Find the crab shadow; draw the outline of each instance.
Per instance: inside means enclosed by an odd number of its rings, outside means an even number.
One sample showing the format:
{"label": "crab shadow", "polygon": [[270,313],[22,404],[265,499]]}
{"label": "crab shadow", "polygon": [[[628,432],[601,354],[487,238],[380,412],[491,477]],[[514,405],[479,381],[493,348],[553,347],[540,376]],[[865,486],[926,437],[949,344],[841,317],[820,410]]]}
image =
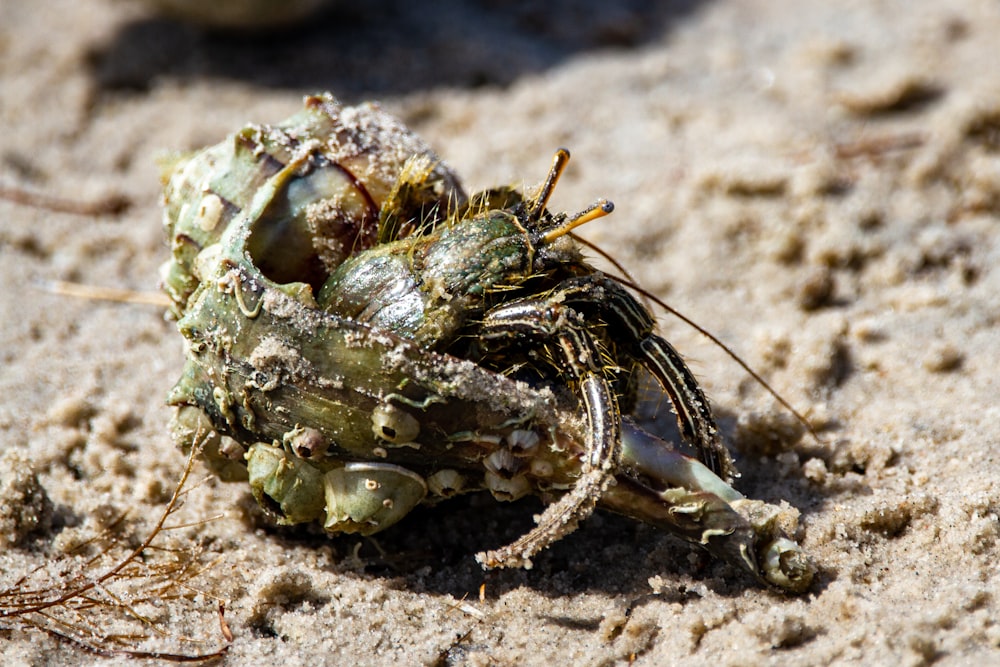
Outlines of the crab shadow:
{"label": "crab shadow", "polygon": [[[306,529],[271,529],[276,538],[298,544],[331,544],[339,557],[332,566],[350,576],[378,579],[395,588],[462,599],[477,596],[482,585],[492,597],[523,587],[552,598],[587,592],[638,598],[650,594],[650,578],[661,577],[658,597],[681,602],[706,590],[723,597],[737,597],[752,590],[784,600],[787,596],[765,588],[745,572],[715,558],[702,549],[643,522],[598,509],[575,530],[534,557],[532,570],[519,569],[484,571],[474,557],[479,552],[509,544],[534,527],[533,517],[545,508],[538,498],[528,497],[512,503],[498,503],[486,491],[415,509],[400,523],[373,537],[343,535],[331,537]],[[773,461],[738,459],[737,463],[744,472],[738,487],[746,496],[775,502],[785,499],[805,515],[820,511],[826,498],[791,472],[777,480]],[[811,593],[818,593],[838,577],[836,573],[820,566]],[[721,410],[719,422],[726,433],[731,433],[732,415]],[[668,433],[674,425],[665,423]]]}
{"label": "crab shadow", "polygon": [[[765,588],[748,573],[711,556],[708,552],[659,529],[633,519],[598,509],[572,532],[537,555],[530,570],[518,569],[483,571],[474,555],[512,542],[535,527],[533,517],[544,510],[543,502],[532,496],[510,503],[500,503],[484,491],[417,508],[399,523],[374,536],[340,535],[331,537],[315,527],[274,528],[247,494],[245,507],[255,525],[288,544],[300,546],[331,545],[337,555],[330,566],[347,576],[379,579],[391,587],[457,598],[476,597],[483,584],[491,597],[523,587],[552,598],[588,592],[637,598],[650,594],[650,578],[660,577],[658,597],[681,602],[706,590],[723,597],[737,597],[751,590],[786,600],[784,594]],[[821,486],[808,481],[801,466],[780,466],[774,458],[736,453],[735,458],[742,475],[734,485],[743,495],[776,504],[785,500],[805,517],[822,511],[829,498],[841,492],[836,485]],[[681,442],[673,414],[658,409],[656,414],[639,420],[642,425],[670,442]],[[837,443],[818,443],[803,437],[783,445],[804,461],[811,457],[830,458]],[[733,442],[738,415],[717,406],[715,413],[726,442]],[[809,592],[817,595],[838,577],[836,572],[814,562],[819,571]]]}
{"label": "crab shadow", "polygon": [[541,5],[523,0],[461,2],[457,0],[443,0],[432,5],[394,0],[378,0],[360,3],[331,3],[329,10],[297,26],[273,33],[239,33],[211,31],[163,18],[148,18],[125,24],[111,40],[91,51],[89,62],[97,85],[104,90],[148,90],[157,80],[234,79],[260,86],[301,90],[333,90],[343,98],[376,94],[402,94],[435,87],[468,88],[489,85],[506,85],[527,74],[542,72],[581,52],[598,49],[633,49],[662,38],[672,25],[705,3],[697,0],[626,0],[617,4],[594,0],[559,0]]}
{"label": "crab shadow", "polygon": [[289,546],[332,546],[337,555],[331,566],[345,576],[379,580],[387,586],[407,591],[450,596],[456,599],[476,597],[484,584],[490,597],[523,587],[552,598],[586,592],[598,592],[610,595],[640,595],[649,592],[649,578],[657,575],[677,582],[677,591],[703,583],[721,594],[733,595],[760,586],[750,578],[692,546],[637,521],[598,510],[573,532],[534,557],[531,570],[517,569],[484,571],[474,557],[478,552],[508,544],[534,527],[532,517],[543,510],[542,502],[530,497],[513,503],[498,503],[487,493],[479,493],[450,500],[435,507],[419,507],[398,524],[372,537],[349,535],[326,536],[308,528],[277,528],[258,525]]}
{"label": "crab shadow", "polygon": [[[400,523],[371,538],[352,535],[325,536],[309,529],[267,529],[273,538],[295,547],[331,546],[337,555],[330,566],[343,576],[379,581],[382,585],[411,592],[474,599],[483,591],[494,598],[517,589],[528,589],[546,597],[557,598],[583,593],[639,598],[651,593],[651,578],[659,577],[658,597],[680,602],[689,597],[703,597],[707,592],[724,597],[738,597],[751,590],[783,600],[790,597],[763,586],[746,573],[716,559],[703,550],[636,520],[598,510],[576,530],[534,557],[531,570],[517,569],[484,571],[475,559],[475,553],[509,543],[533,528],[532,516],[543,511],[542,503],[533,498],[503,505],[485,493],[454,499],[436,507],[417,508]],[[818,593],[837,577],[821,568],[810,593]]]}
{"label": "crab shadow", "polygon": [[[764,588],[747,573],[715,558],[706,551],[650,525],[599,509],[572,532],[533,558],[533,568],[484,572],[475,560],[476,553],[508,544],[534,528],[533,516],[541,513],[545,506],[534,496],[511,503],[499,503],[484,492],[417,509],[398,525],[377,536],[377,546],[361,544],[361,552],[371,555],[364,573],[390,576],[403,588],[459,597],[475,596],[483,583],[494,596],[523,586],[552,597],[591,591],[612,595],[641,596],[650,593],[650,578],[660,576],[665,583],[660,594],[681,601],[702,587],[724,597],[738,596],[749,590],[786,599],[786,595]],[[744,495],[776,504],[785,500],[804,517],[821,511],[830,497],[839,493],[836,485],[821,487],[805,478],[801,466],[780,467],[773,458],[745,456],[736,453],[736,464],[742,472],[735,485]],[[804,438],[787,446],[804,460],[812,456],[825,456],[833,444],[821,445]],[[673,415],[662,415],[653,423],[645,424],[673,443],[681,441]],[[818,571],[810,593],[819,593],[838,577],[836,572],[814,562]],[[727,440],[731,442],[737,415],[720,408],[715,412]]]}

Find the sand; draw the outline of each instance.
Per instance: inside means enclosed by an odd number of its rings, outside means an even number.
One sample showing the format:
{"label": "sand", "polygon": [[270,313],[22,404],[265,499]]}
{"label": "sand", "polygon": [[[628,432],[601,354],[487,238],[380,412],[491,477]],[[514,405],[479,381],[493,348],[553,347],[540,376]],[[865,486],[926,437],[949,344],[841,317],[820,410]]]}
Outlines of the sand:
{"label": "sand", "polygon": [[[440,2],[429,16],[396,1],[344,6],[278,35],[225,36],[161,18],[140,2],[41,0],[0,4],[0,183],[79,201],[123,196],[131,205],[120,214],[75,215],[0,199],[0,396],[0,589],[0,639],[6,664],[134,664],[126,655],[97,656],[36,627],[42,617],[8,617],[17,593],[42,584],[60,587],[91,556],[90,574],[104,571],[152,530],[186,464],[170,438],[164,396],[180,374],[184,345],[161,307],[86,300],[45,289],[55,280],[152,292],[167,252],[160,222],[157,156],[217,142],[247,121],[278,121],[296,111],[304,94],[328,89],[348,103],[375,98],[415,129],[462,175],[468,189],[541,180],[556,147],[569,146],[574,157],[553,208],[574,211],[605,195],[618,205],[614,215],[583,232],[624,263],[642,284],[725,341],[819,427],[823,441],[782,442],[771,435],[792,429],[789,415],[721,351],[671,316],[661,318],[662,332],[685,354],[703,383],[743,473],[737,488],[751,497],[787,502],[801,512],[801,543],[819,567],[815,587],[799,598],[774,593],[668,534],[600,512],[536,560],[534,570],[483,574],[472,555],[523,533],[541,506],[530,500],[504,506],[477,496],[418,511],[376,540],[275,529],[256,509],[246,486],[220,483],[196,465],[184,503],[157,544],[127,577],[91,594],[105,606],[51,612],[77,628],[149,636],[94,644],[191,655],[228,646],[227,664],[781,664],[1000,664],[1000,489],[998,381],[1000,290],[1000,82],[997,78],[1000,5],[984,0],[898,2],[557,2],[541,10],[526,4]],[[147,574],[173,559],[212,565],[157,593]],[[108,606],[111,593],[151,620],[162,637]],[[229,644],[218,625],[219,600],[234,639]]]}

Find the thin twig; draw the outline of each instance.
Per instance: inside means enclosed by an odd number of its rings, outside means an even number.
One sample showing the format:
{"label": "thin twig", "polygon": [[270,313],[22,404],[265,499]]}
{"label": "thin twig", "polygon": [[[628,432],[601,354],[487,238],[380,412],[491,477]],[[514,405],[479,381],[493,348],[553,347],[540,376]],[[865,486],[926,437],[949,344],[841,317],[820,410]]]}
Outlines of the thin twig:
{"label": "thin twig", "polygon": [[131,199],[122,194],[113,194],[94,201],[78,201],[45,194],[14,186],[0,184],[0,198],[22,205],[63,213],[87,216],[114,215],[120,215],[129,209],[132,205]]}
{"label": "thin twig", "polygon": [[37,284],[40,289],[58,295],[95,300],[100,300],[121,303],[128,303],[161,307],[169,307],[171,303],[169,297],[158,292],[144,291],[89,285],[67,281],[52,280],[41,282]]}

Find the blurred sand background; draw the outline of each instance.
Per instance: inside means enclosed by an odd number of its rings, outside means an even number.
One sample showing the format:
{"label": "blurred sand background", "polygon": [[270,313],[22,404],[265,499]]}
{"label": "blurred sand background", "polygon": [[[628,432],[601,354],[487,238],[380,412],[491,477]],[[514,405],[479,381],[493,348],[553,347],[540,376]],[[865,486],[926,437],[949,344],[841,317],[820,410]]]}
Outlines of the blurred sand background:
{"label": "blurred sand background", "polygon": [[[541,180],[556,146],[569,146],[574,158],[553,208],[576,211],[600,195],[616,201],[615,215],[582,231],[628,266],[640,282],[727,342],[823,430],[823,444],[805,438],[788,447],[768,436],[791,428],[788,415],[717,348],[673,318],[662,317],[662,332],[687,356],[711,398],[743,473],[737,487],[751,497],[788,502],[801,511],[801,542],[820,568],[815,589],[800,598],[776,595],[669,535],[604,513],[536,559],[535,569],[484,575],[472,554],[522,534],[541,505],[531,499],[507,506],[477,496],[418,511],[376,541],[273,529],[256,510],[246,488],[209,479],[192,490],[174,523],[214,520],[163,534],[164,547],[196,549],[211,568],[189,582],[204,593],[154,604],[142,601],[141,580],[113,588],[167,634],[133,642],[143,650],[207,653],[223,645],[215,599],[225,599],[233,638],[226,664],[692,664],[1000,664],[1000,488],[998,379],[1000,295],[1000,4],[993,1],[767,2],[762,0],[525,2],[339,3],[304,25],[271,34],[224,34],[163,18],[143,3],[111,0],[3,0],[0,4],[0,183],[79,200],[124,196],[131,204],[123,214],[72,215],[0,200],[0,588],[16,592],[28,572],[57,578],[70,562],[62,555],[120,517],[114,554],[138,543],[157,519],[186,463],[170,439],[164,396],[181,372],[183,343],[159,307],[88,301],[40,289],[51,279],[152,292],[167,251],[161,228],[156,155],[215,143],[247,121],[280,121],[300,108],[302,94],[329,89],[347,103],[377,98],[421,135],[463,176],[467,189]],[[4,664],[136,664],[124,656],[101,658],[9,618],[0,620]],[[90,620],[106,632],[132,632],[143,627],[96,608]]]}

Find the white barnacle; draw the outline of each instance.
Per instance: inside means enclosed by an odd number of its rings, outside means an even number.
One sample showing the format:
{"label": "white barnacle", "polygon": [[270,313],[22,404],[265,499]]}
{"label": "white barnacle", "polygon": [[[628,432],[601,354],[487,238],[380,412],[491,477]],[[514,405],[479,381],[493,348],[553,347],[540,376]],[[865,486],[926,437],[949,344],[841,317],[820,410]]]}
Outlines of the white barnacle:
{"label": "white barnacle", "polygon": [[523,462],[515,456],[511,450],[506,448],[502,448],[494,451],[483,460],[484,466],[492,473],[500,477],[509,478],[521,470],[523,466]]}
{"label": "white barnacle", "polygon": [[310,427],[297,427],[284,434],[282,439],[285,444],[291,447],[292,451],[301,458],[315,460],[323,458],[329,448],[329,443],[318,429]]}
{"label": "white barnacle", "polygon": [[194,224],[204,231],[209,232],[213,231],[221,220],[223,211],[223,203],[220,197],[214,193],[210,193],[205,195],[202,199],[194,220]]}
{"label": "white barnacle", "polygon": [[517,475],[509,478],[503,477],[491,471],[487,471],[484,476],[484,482],[486,487],[491,493],[496,500],[501,501],[508,502],[517,500],[527,495],[531,492],[531,485],[527,478],[523,475]]}
{"label": "white barnacle", "polygon": [[453,469],[442,469],[429,476],[426,480],[430,492],[440,497],[447,498],[454,496],[461,492],[465,486],[465,479],[459,472]]}
{"label": "white barnacle", "polygon": [[541,439],[536,432],[532,430],[522,429],[516,429],[510,433],[507,439],[508,445],[514,454],[518,456],[531,456],[537,448]]}
{"label": "white barnacle", "polygon": [[420,425],[417,419],[407,412],[392,404],[382,403],[375,407],[372,413],[372,430],[376,437],[396,445],[408,445],[416,439],[420,431]]}

